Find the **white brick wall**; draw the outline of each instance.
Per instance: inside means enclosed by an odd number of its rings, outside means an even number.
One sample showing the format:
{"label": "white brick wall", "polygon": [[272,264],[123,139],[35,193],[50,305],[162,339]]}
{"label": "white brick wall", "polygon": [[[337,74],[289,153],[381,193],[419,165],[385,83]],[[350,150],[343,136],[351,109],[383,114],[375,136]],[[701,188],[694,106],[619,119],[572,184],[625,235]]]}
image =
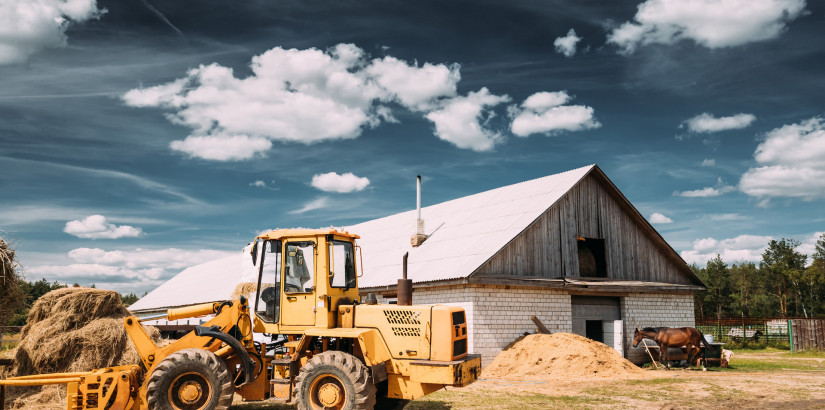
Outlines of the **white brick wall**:
{"label": "white brick wall", "polygon": [[[417,288],[413,294],[413,304],[437,304],[463,306],[467,314],[469,352],[482,354],[483,367],[488,365],[505,346],[526,332],[535,333],[536,327],[529,317],[535,315],[553,332],[572,332],[571,296],[565,291],[557,289],[504,286],[458,285],[433,288]],[[688,294],[648,293],[633,293],[621,298],[621,314],[624,324],[626,357],[633,362],[642,362],[647,358],[643,350],[632,348],[632,338],[636,322],[641,327],[667,326],[671,327],[694,326],[693,296]],[[386,303],[382,295],[377,295],[379,303]]]}
{"label": "white brick wall", "polygon": [[[437,304],[463,306],[467,315],[469,352],[481,354],[483,366],[490,364],[497,354],[508,344],[526,332],[533,333],[537,329],[530,317],[535,315],[553,332],[572,332],[570,295],[560,290],[543,288],[467,285],[432,288],[418,288],[413,293],[413,304]],[[377,294],[379,303],[384,303],[384,298]]]}
{"label": "white brick wall", "polygon": [[634,293],[622,298],[622,318],[624,322],[625,346],[626,352],[625,357],[632,362],[639,363],[651,360],[641,345],[636,348],[632,347],[633,334],[636,327],[695,327],[693,296],[689,294],[645,293]]}

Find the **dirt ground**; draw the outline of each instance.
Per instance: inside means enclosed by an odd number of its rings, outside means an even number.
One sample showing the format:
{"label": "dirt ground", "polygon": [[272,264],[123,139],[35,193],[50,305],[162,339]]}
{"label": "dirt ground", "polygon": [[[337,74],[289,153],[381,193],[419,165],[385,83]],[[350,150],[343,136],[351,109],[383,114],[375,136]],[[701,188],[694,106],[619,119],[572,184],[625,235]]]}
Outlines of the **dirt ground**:
{"label": "dirt ground", "polygon": [[[641,408],[680,409],[699,408],[706,409],[739,408],[825,409],[825,357],[794,357],[785,352],[762,352],[758,353],[738,353],[732,363],[732,369],[709,368],[707,372],[696,369],[647,370],[639,377],[618,380],[608,377],[597,378],[557,379],[537,381],[526,380],[518,382],[483,379],[463,389],[449,389],[410,403],[404,409],[473,408],[482,403],[489,403],[488,408]],[[430,400],[435,406],[426,405]]]}
{"label": "dirt ground", "polygon": [[[464,388],[448,388],[414,401],[403,403],[393,402],[375,409],[414,410],[477,409],[567,409],[571,408],[592,409],[638,408],[661,409],[763,409],[767,408],[790,409],[825,409],[825,357],[821,354],[797,357],[784,352],[743,353],[738,351],[730,369],[709,368],[706,372],[696,369],[646,370],[637,376],[619,379],[610,376],[598,377],[557,378],[541,380],[497,380],[484,378]],[[242,403],[239,399],[232,409],[281,410],[293,409],[290,405],[270,403]]]}

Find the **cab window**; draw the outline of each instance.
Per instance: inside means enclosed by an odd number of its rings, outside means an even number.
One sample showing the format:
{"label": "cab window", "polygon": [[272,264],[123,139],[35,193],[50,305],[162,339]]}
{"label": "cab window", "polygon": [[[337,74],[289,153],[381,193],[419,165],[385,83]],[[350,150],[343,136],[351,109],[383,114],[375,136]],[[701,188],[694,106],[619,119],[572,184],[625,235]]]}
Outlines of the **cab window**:
{"label": "cab window", "polygon": [[315,243],[311,241],[306,241],[302,242],[289,242],[286,246],[286,253],[284,275],[284,289],[285,293],[299,293],[312,292],[314,283],[313,280],[315,248]]}
{"label": "cab window", "polygon": [[279,318],[280,287],[281,255],[281,242],[276,240],[269,240],[264,242],[262,251],[260,255],[260,287],[255,307],[255,312],[258,317],[266,322],[273,323],[277,323]]}
{"label": "cab window", "polygon": [[340,288],[351,288],[355,287],[355,268],[353,246],[351,242],[332,240],[330,248],[330,275],[329,279],[331,287]]}

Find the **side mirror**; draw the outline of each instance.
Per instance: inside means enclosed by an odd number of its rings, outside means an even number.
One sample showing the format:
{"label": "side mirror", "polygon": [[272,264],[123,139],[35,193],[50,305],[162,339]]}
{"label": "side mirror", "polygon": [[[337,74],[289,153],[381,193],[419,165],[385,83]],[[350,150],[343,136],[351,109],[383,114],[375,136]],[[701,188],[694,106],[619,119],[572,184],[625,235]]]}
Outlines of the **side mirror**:
{"label": "side mirror", "polygon": [[257,264],[258,245],[260,241],[256,240],[253,245],[251,252],[251,256],[253,264],[253,266]]}

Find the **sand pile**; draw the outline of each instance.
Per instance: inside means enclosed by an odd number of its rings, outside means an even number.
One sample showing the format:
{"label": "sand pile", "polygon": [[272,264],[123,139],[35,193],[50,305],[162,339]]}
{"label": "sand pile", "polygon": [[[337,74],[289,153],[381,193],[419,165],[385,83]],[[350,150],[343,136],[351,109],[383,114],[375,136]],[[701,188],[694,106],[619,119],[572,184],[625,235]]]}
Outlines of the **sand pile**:
{"label": "sand pile", "polygon": [[642,375],[644,371],[625,359],[614,349],[606,345],[575,334],[556,333],[551,335],[537,334],[523,336],[507,346],[483,372],[482,377],[486,379],[499,379],[512,380],[593,377],[631,377]]}

